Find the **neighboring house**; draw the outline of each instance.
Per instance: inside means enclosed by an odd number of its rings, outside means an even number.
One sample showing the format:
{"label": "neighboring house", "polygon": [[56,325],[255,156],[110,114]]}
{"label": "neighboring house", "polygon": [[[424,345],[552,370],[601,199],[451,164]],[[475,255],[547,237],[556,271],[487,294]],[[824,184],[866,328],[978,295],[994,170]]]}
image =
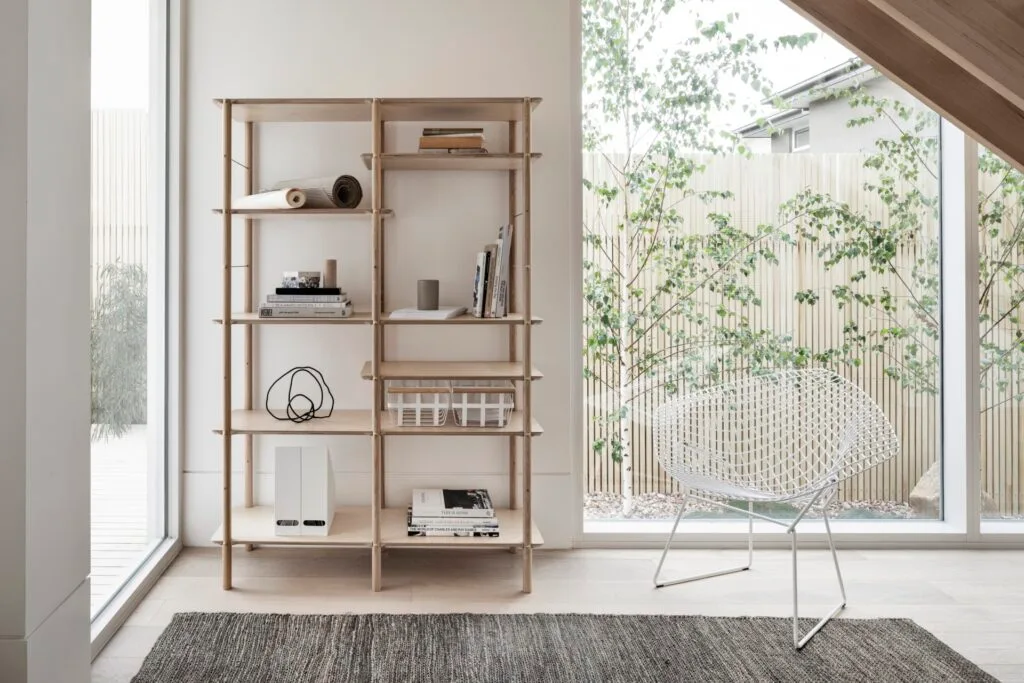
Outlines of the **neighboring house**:
{"label": "neighboring house", "polygon": [[851,59],[811,78],[779,91],[762,103],[780,108],[762,119],[750,123],[734,131],[739,136],[750,141],[759,140],[764,142],[749,145],[756,152],[789,153],[813,152],[818,153],[860,152],[874,150],[874,141],[881,137],[891,137],[895,130],[886,122],[877,122],[864,126],[849,128],[846,123],[856,115],[844,98],[829,97],[829,93],[860,86],[875,96],[916,103],[915,99],[899,86],[859,59]]}

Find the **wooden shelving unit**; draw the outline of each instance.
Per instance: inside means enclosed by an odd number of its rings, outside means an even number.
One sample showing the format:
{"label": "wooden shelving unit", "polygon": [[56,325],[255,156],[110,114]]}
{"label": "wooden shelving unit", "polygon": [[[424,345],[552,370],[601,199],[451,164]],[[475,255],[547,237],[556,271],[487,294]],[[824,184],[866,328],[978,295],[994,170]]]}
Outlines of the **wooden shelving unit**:
{"label": "wooden shelving unit", "polygon": [[[223,480],[222,523],[211,540],[222,546],[223,588],[231,589],[234,546],[307,546],[367,547],[371,548],[371,587],[376,591],[382,588],[382,550],[387,547],[510,548],[522,554],[523,592],[532,591],[532,549],[544,542],[532,516],[532,439],[544,431],[533,416],[532,383],[544,376],[532,364],[532,327],[543,322],[531,313],[531,164],[542,155],[532,152],[531,121],[540,98],[336,98],[328,99],[216,99],[222,115],[222,206],[213,210],[222,219],[222,312],[215,322],[221,325],[223,354],[222,413],[215,432],[221,435]],[[500,319],[480,319],[465,315],[448,320],[390,319],[384,289],[387,243],[383,220],[392,214],[384,205],[384,176],[389,172],[505,172],[508,180],[507,221],[516,223],[510,282],[510,315]],[[373,244],[370,311],[356,312],[351,318],[259,318],[255,311],[253,243],[256,222],[286,216],[369,221]],[[409,537],[406,532],[406,503],[387,507],[384,492],[387,438],[431,435],[507,438],[509,507],[497,511],[502,535],[497,538]],[[373,383],[372,405],[365,409],[335,410],[330,417],[297,423],[275,419],[263,409],[254,383],[253,344],[257,329],[265,325],[371,325],[374,342],[359,376]],[[233,210],[232,195],[251,193],[255,186],[254,127],[266,123],[369,123],[370,152],[361,157],[372,172],[369,209]],[[372,440],[371,505],[338,508],[328,536],[291,537],[274,535],[273,506],[255,506],[253,494],[253,438],[262,435],[328,435],[365,436]],[[435,379],[502,379],[516,382],[517,405],[508,424],[501,428],[445,426],[435,427],[396,426],[385,409],[385,381],[391,379]],[[385,359],[386,330],[409,325],[507,327],[508,342],[494,361],[433,361]],[[509,151],[476,156],[445,156],[385,151],[385,133],[390,122],[499,122],[508,126]],[[241,223],[244,260],[243,311],[232,311],[232,274],[240,267],[231,260],[238,218]],[[243,507],[232,506],[233,435],[243,435]],[[232,393],[234,366],[240,359],[244,382],[242,394],[236,401]],[[234,128],[241,123],[243,159],[232,158]],[[232,340],[236,328],[243,336],[243,359],[234,358]],[[244,169],[243,188],[232,187],[232,170],[236,163]],[[493,236],[481,234],[481,242]]]}

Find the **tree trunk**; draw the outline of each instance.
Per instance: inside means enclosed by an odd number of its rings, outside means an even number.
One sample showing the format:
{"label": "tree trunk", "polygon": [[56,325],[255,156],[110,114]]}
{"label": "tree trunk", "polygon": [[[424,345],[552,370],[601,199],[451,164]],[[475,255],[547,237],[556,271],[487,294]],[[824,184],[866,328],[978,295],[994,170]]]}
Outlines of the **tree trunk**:
{"label": "tree trunk", "polygon": [[620,400],[623,404],[619,424],[619,437],[621,449],[620,474],[620,486],[622,498],[622,514],[627,517],[631,514],[633,503],[633,466],[631,448],[632,450],[632,408],[631,387],[629,386],[628,367],[625,362],[620,360],[619,393]]}
{"label": "tree trunk", "polygon": [[631,249],[629,238],[632,234],[632,227],[629,221],[630,211],[628,192],[624,202],[625,216],[625,229],[620,234],[620,242],[617,256],[620,276],[618,294],[620,310],[618,337],[620,346],[618,388],[618,396],[620,415],[619,419],[620,463],[620,489],[622,497],[622,515],[627,518],[631,513],[633,505],[632,416],[633,389],[630,385],[633,354],[625,351],[631,347],[631,338],[629,322],[632,312],[632,299],[628,288],[633,276],[633,267]]}

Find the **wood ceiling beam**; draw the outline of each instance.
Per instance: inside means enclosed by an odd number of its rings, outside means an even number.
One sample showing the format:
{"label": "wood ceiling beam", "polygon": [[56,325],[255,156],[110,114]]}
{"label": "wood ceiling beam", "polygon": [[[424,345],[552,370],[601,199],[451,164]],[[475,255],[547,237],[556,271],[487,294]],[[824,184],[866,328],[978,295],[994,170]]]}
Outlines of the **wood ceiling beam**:
{"label": "wood ceiling beam", "polygon": [[1024,109],[1024,0],[869,0],[876,6],[895,20],[909,29],[925,42],[944,54],[1001,94],[1018,107]]}
{"label": "wood ceiling beam", "polygon": [[834,37],[884,74],[1024,172],[1024,109],[966,68],[935,47],[869,0],[783,0],[788,5]]}

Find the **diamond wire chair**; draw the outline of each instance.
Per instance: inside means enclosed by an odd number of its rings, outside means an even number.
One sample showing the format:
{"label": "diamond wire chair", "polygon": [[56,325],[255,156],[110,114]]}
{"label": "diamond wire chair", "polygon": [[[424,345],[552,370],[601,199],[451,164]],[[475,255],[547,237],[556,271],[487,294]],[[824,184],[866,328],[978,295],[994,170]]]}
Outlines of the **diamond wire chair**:
{"label": "diamond wire chair", "polygon": [[[657,588],[748,570],[753,560],[753,522],[755,517],[783,526],[791,537],[793,564],[793,637],[795,649],[801,649],[827,622],[845,607],[847,598],[827,515],[842,480],[882,463],[899,453],[899,439],[879,406],[858,387],[833,372],[822,369],[776,371],[728,382],[674,399],[658,408],[654,417],[655,444],[658,458],[665,471],[680,483],[684,496],[653,578]],[[745,566],[666,581],[658,579],[689,497],[741,512],[748,517],[748,557]],[[798,610],[796,526],[813,506],[823,500],[822,515],[843,601],[801,638],[799,630]],[[798,512],[793,520],[781,520],[753,512],[753,503],[785,503],[797,506]],[[730,504],[726,500],[747,502],[746,510]]]}

